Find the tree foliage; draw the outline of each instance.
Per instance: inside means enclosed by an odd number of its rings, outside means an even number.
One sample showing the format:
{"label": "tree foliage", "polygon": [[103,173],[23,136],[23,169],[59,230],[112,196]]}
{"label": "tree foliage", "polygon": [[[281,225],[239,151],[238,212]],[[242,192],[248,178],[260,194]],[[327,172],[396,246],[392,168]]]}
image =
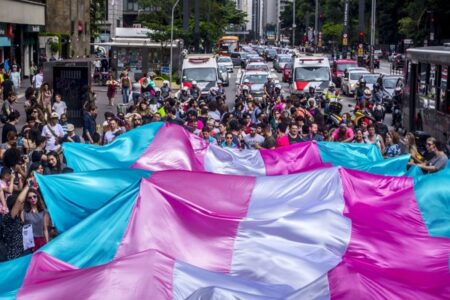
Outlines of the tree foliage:
{"label": "tree foliage", "polygon": [[[200,0],[199,29],[198,35],[195,33],[194,14],[194,0],[191,0],[189,4],[190,11],[189,28],[185,31],[182,27],[182,15],[183,9],[182,5],[183,1],[180,2],[175,11],[174,26],[174,39],[182,38],[187,46],[191,45],[198,40],[202,41],[204,47],[210,48],[220,36],[224,35],[226,28],[232,25],[243,25],[246,20],[246,14],[236,9],[235,4],[232,0]],[[139,5],[143,8],[151,7],[150,12],[141,13],[139,17],[142,24],[153,31],[150,38],[161,42],[170,40],[171,18],[171,10],[176,0],[167,0],[163,2],[159,0],[139,0]]]}
{"label": "tree foliage", "polygon": [[100,32],[100,27],[101,23],[105,20],[106,12],[106,1],[108,0],[90,0],[90,29],[91,39],[95,41],[95,38],[99,36]]}
{"label": "tree foliage", "polygon": [[[442,41],[450,39],[450,26],[446,26],[450,13],[450,0],[399,0],[383,1],[377,0],[376,38],[380,44],[395,44],[404,38],[410,38],[414,40],[416,44],[422,44],[424,39],[429,33],[433,29],[437,38]],[[337,31],[338,27],[333,25],[343,24],[344,16],[344,0],[320,0],[320,26],[325,42],[329,38],[340,44],[342,41],[342,31],[338,36]],[[298,42],[309,27],[314,27],[315,5],[315,0],[296,0],[296,9],[295,16],[297,28],[296,29],[296,39]],[[359,24],[358,15],[358,10],[359,0],[350,0],[349,13],[349,40],[350,44],[354,44],[358,42],[358,28]],[[285,9],[281,16],[281,27],[285,34],[291,35],[292,25],[292,4]],[[366,43],[370,34],[370,18],[371,0],[366,0],[365,25]]]}

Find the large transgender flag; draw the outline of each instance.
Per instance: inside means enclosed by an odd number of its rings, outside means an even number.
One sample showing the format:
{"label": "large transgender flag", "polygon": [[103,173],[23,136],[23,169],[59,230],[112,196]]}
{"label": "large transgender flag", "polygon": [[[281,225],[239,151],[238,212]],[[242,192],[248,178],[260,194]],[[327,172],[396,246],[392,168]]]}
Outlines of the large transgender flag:
{"label": "large transgender flag", "polygon": [[390,159],[384,159],[377,147],[373,145],[325,142],[306,142],[272,150],[243,150],[226,149],[213,145],[209,145],[199,137],[188,132],[181,126],[162,123],[151,123],[131,131],[117,138],[112,144],[101,147],[93,145],[69,143],[63,145],[68,164],[76,172],[80,172],[107,169],[130,168],[135,168],[153,171],[175,170],[206,171],[222,174],[247,175],[255,176],[291,174],[331,166],[340,166],[385,175],[401,176],[406,175],[414,176],[419,173],[415,167],[407,171],[407,163],[410,157],[406,155]]}
{"label": "large transgender flag", "polygon": [[[450,252],[449,175],[447,171],[422,178],[416,182],[411,177],[389,177],[341,168],[324,168],[298,174],[263,177],[224,175],[201,172],[174,171],[134,174],[132,170],[126,170],[130,176],[143,176],[145,179],[121,183],[123,190],[107,192],[108,186],[93,189],[90,197],[94,203],[98,197],[111,197],[89,215],[31,256],[1,264],[0,297],[26,299],[132,299],[150,298],[155,299],[448,299],[450,294],[449,256]],[[56,176],[39,177],[39,183],[47,181],[46,189]],[[115,170],[102,176],[122,176],[121,171]],[[76,174],[67,174],[60,177],[74,175],[73,184],[83,179]],[[66,210],[65,215],[69,219],[73,212]]]}

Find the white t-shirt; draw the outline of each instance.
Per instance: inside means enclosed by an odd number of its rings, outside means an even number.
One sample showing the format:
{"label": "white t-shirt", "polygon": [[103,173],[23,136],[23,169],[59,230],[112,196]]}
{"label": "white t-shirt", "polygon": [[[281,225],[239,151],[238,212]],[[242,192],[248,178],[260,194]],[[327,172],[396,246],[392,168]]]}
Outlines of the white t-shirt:
{"label": "white t-shirt", "polygon": [[[42,136],[46,138],[47,138],[47,142],[45,150],[48,152],[48,151],[52,151],[56,150],[61,146],[59,145],[55,145],[56,143],[56,139],[48,127],[51,125],[45,125],[43,128],[42,132]],[[61,125],[59,124],[54,125],[56,126],[51,127],[56,136],[60,137],[60,138],[64,137],[64,131]]]}
{"label": "white t-shirt", "polygon": [[41,73],[36,74],[33,78],[33,82],[34,86],[36,89],[40,89],[43,83],[44,77],[43,79],[43,74]]}
{"label": "white t-shirt", "polygon": [[113,131],[109,130],[105,133],[104,138],[104,144],[110,144],[117,136],[117,132],[121,131],[121,129],[119,128]]}
{"label": "white t-shirt", "polygon": [[61,100],[60,102],[54,102],[52,109],[57,113],[59,117],[66,111],[67,107],[65,102]]}
{"label": "white t-shirt", "polygon": [[257,144],[257,143],[261,145],[264,141],[265,140],[264,137],[258,134],[256,134],[253,138],[250,134],[246,134],[248,135],[244,136],[244,142],[249,149],[256,149],[255,145]]}

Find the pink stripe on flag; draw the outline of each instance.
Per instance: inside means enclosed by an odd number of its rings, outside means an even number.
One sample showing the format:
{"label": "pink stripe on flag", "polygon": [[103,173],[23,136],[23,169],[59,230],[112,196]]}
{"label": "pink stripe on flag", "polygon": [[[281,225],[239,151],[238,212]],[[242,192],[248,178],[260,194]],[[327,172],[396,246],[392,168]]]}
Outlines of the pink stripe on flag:
{"label": "pink stripe on flag", "polygon": [[330,167],[333,165],[328,163],[323,163],[318,146],[313,142],[305,142],[283,147],[277,148],[273,150],[268,150],[262,149],[260,152],[265,164],[266,171],[266,175],[270,176],[275,175],[290,174],[312,170],[325,167]]}
{"label": "pink stripe on flag", "polygon": [[132,168],[142,169],[152,171],[179,170],[200,171],[204,171],[203,159],[209,145],[199,137],[191,134],[181,126],[165,123],[160,129],[152,142],[144,153],[132,166]]}
{"label": "pink stripe on flag", "polygon": [[142,180],[141,190],[131,216],[127,230],[115,257],[121,257],[148,249],[155,249],[179,260],[210,271],[229,272],[231,263],[235,239],[240,221],[245,217],[255,182],[255,177],[227,176],[214,174],[178,171],[170,171],[152,174],[151,180]]}
{"label": "pink stripe on flag", "polygon": [[450,294],[450,280],[449,265],[450,239],[431,237],[428,233],[416,201],[413,186],[413,179],[405,177],[389,177],[366,173],[358,171],[340,169],[344,188],[344,194],[346,206],[343,214],[352,220],[352,233],[350,243],[341,263],[328,274],[331,299],[441,299],[448,298]]}
{"label": "pink stripe on flag", "polygon": [[173,299],[172,286],[173,272],[175,261],[153,250],[143,252],[118,259],[103,265],[82,269],[78,269],[59,260],[43,252],[36,253],[33,257],[23,285],[18,294],[18,299],[44,299],[48,300],[71,299],[144,299]]}

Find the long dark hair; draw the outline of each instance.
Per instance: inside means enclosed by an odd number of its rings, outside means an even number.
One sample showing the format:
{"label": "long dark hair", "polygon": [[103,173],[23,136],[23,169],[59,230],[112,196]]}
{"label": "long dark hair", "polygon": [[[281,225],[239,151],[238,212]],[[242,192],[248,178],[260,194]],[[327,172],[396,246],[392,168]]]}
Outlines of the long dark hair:
{"label": "long dark hair", "polygon": [[38,212],[42,212],[45,208],[43,200],[40,194],[36,189],[30,188],[26,196],[26,200],[24,203],[24,211],[28,213],[31,211],[31,205],[28,200],[28,195],[31,193],[33,193],[37,195],[37,201],[36,205],[38,210]]}

